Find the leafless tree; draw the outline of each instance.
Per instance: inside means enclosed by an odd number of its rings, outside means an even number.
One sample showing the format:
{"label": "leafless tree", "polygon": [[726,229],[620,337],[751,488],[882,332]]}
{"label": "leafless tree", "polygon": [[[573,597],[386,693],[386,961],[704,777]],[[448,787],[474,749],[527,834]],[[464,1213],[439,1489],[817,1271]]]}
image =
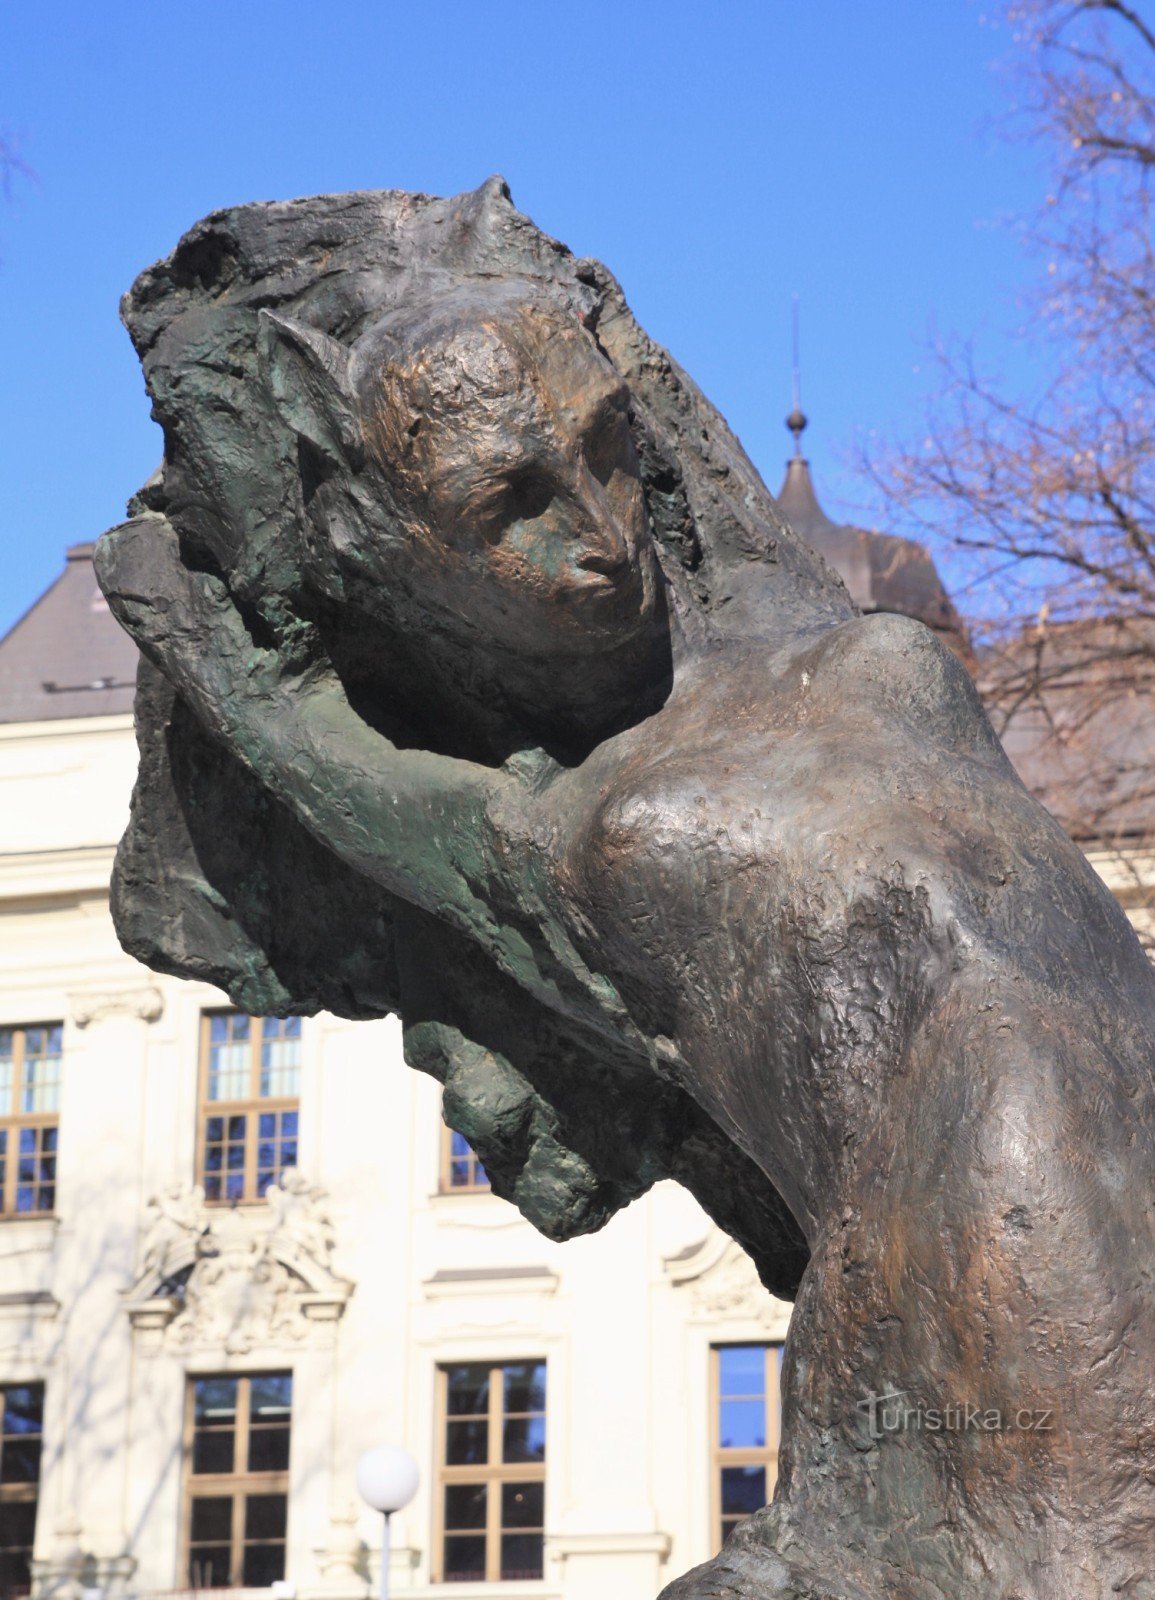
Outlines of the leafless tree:
{"label": "leafless tree", "polygon": [[965,560],[967,590],[985,616],[977,629],[982,691],[1024,776],[1079,840],[1108,853],[1122,898],[1141,911],[1155,909],[1155,881],[1143,858],[1155,835],[1155,271],[1151,185],[1155,178],[1155,21],[1122,0],[1006,0],[1002,15],[1012,26],[1021,93],[1017,131],[1039,142],[1050,161],[1050,191],[1027,228],[1027,243],[1039,259],[1040,281],[1025,334],[1051,374],[1044,391],[1026,398],[985,377],[970,346],[939,349],[942,383],[922,440],[869,462],[897,521],[950,541]]}

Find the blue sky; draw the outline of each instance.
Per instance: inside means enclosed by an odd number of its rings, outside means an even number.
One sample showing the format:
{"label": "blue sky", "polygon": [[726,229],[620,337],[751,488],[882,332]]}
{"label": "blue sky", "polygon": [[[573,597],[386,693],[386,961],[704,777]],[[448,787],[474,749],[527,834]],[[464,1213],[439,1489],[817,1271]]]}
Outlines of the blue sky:
{"label": "blue sky", "polygon": [[1010,341],[1032,273],[1012,226],[1044,189],[1036,154],[999,136],[1014,88],[999,66],[1014,55],[1011,37],[970,0],[726,0],[712,9],[675,0],[591,0],[576,10],[528,0],[209,0],[0,0],[0,126],[16,136],[36,181],[17,180],[0,213],[0,630],[6,629],[58,572],[64,548],[120,520],[125,500],[157,463],[160,448],[134,356],[116,315],[120,292],[205,212],[230,203],[371,186],[454,193],[502,171],[520,208],[579,252],[601,257],[619,277],[639,318],[686,366],[732,422],[773,489],[788,453],[791,293],[801,297],[806,444],[828,512],[870,520],[870,493],[853,466],[854,441],[864,429],[916,439],[932,374],[925,355],[934,330],[977,337],[1012,381],[1030,369],[1031,349]]}

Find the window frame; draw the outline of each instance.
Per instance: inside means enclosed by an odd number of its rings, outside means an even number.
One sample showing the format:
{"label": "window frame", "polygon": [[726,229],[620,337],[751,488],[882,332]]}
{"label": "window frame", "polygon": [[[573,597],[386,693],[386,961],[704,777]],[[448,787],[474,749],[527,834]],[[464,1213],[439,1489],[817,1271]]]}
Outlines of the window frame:
{"label": "window frame", "polygon": [[[285,1500],[285,1572],[288,1568],[291,1463],[295,1398],[291,1393],[289,1412],[289,1465],[272,1473],[237,1469],[237,1462],[247,1462],[249,1442],[252,1430],[251,1401],[253,1379],[287,1376],[295,1390],[294,1374],[291,1369],[263,1368],[245,1372],[186,1372],[182,1438],[182,1480],[179,1567],[178,1589],[192,1591],[232,1590],[244,1588],[243,1571],[245,1552],[245,1509],[250,1495],[282,1495]],[[237,1408],[235,1413],[233,1470],[228,1473],[197,1473],[193,1472],[196,1425],[196,1383],[215,1380],[237,1382]],[[229,1544],[230,1552],[229,1583],[222,1585],[193,1584],[191,1572],[193,1503],[198,1499],[231,1498],[232,1502]]]}
{"label": "window frame", "polygon": [[[722,1470],[727,1467],[762,1466],[766,1472],[766,1505],[772,1501],[777,1481],[781,1436],[781,1367],[785,1340],[731,1339],[710,1344],[710,1517],[712,1554],[720,1553],[727,1535],[722,1504]],[[763,1398],[765,1403],[766,1445],[758,1447],[723,1447],[720,1442],[721,1356],[727,1349],[761,1349],[763,1356]],[[726,1396],[735,1399],[755,1398],[743,1396]]]}
{"label": "window frame", "polygon": [[[431,1582],[451,1588],[467,1581],[445,1577],[447,1531],[445,1521],[446,1488],[455,1486],[486,1485],[485,1578],[474,1581],[490,1584],[540,1582],[545,1576],[546,1485],[549,1456],[549,1360],[544,1354],[517,1357],[464,1359],[438,1362],[436,1369],[434,1516]],[[489,1402],[487,1413],[487,1462],[483,1465],[471,1464],[451,1465],[447,1462],[449,1373],[452,1368],[476,1366],[488,1368]],[[542,1365],[546,1371],[543,1415],[545,1419],[546,1447],[541,1462],[504,1462],[503,1457],[503,1423],[508,1419],[539,1414],[504,1411],[504,1371],[520,1365]],[[536,1578],[501,1578],[501,1543],[503,1532],[538,1533],[537,1529],[504,1528],[501,1489],[506,1483],[542,1483],[542,1573]]]}
{"label": "window frame", "polygon": [[452,1179],[452,1162],[466,1158],[453,1155],[452,1142],[454,1137],[465,1138],[443,1121],[441,1127],[439,1170],[439,1192],[444,1195],[476,1195],[493,1193],[488,1174],[483,1182],[477,1181],[477,1173],[485,1171],[483,1162],[473,1147],[469,1145],[470,1181],[464,1184],[453,1184]]}
{"label": "window frame", "polygon": [[[206,1204],[210,1206],[258,1205],[264,1202],[264,1195],[257,1193],[259,1178],[258,1149],[261,1142],[258,1118],[263,1113],[297,1112],[297,1137],[299,1166],[300,1119],[300,1084],[294,1096],[260,1096],[261,1051],[266,1020],[283,1021],[290,1019],[257,1017],[230,1007],[216,1007],[200,1011],[197,1117],[194,1182],[206,1190]],[[248,1017],[250,1025],[248,1079],[248,1097],[234,1100],[212,1100],[208,1098],[212,1022],[220,1017]],[[245,1115],[243,1195],[232,1199],[224,1193],[214,1199],[207,1194],[209,1173],[206,1166],[209,1143],[207,1136],[208,1118],[218,1115],[227,1120],[231,1116]],[[276,1182],[291,1167],[280,1168],[272,1181]],[[220,1175],[223,1191],[228,1170],[222,1166]],[[303,1055],[303,1018],[298,1018],[302,1025],[301,1043]],[[298,1066],[298,1075],[303,1068],[303,1060]]]}
{"label": "window frame", "polygon": [[[34,1557],[36,1529],[38,1519],[41,1484],[42,1453],[35,1479],[29,1482],[0,1483],[0,1512],[6,1505],[31,1503],[33,1507],[32,1545],[28,1546],[30,1564]],[[9,1431],[6,1426],[8,1391],[13,1390],[38,1390],[40,1397],[40,1429],[38,1435],[43,1450],[46,1385],[42,1379],[23,1382],[6,1382],[0,1385],[0,1457],[2,1457],[5,1439],[21,1436]],[[31,1593],[32,1579],[30,1573],[27,1593]],[[13,1594],[13,1590],[9,1588],[6,1593]],[[10,1549],[23,1548],[11,1545]]]}
{"label": "window frame", "polygon": [[[4,1171],[3,1181],[0,1185],[0,1222],[50,1218],[57,1215],[60,1108],[63,1085],[63,1021],[54,1020],[0,1025],[0,1033],[11,1033],[13,1040],[11,1095],[7,1107],[0,1106],[0,1130],[6,1134],[5,1149],[0,1158]],[[60,1074],[56,1087],[56,1106],[51,1111],[23,1112],[19,1108],[26,1054],[27,1034],[36,1030],[59,1030],[61,1039],[59,1058]],[[47,1159],[41,1146],[44,1132],[54,1130],[57,1139],[48,1157],[54,1161],[52,1181],[52,1206],[21,1210],[17,1206],[21,1157],[20,1136],[24,1130],[35,1130],[38,1134],[35,1161]],[[32,1188],[38,1191],[43,1185],[38,1177]]]}

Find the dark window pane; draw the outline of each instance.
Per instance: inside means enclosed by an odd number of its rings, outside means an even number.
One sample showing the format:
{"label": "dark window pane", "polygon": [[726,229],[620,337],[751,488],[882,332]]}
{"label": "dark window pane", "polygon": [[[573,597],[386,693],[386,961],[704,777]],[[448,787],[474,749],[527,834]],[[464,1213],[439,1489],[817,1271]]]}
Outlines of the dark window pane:
{"label": "dark window pane", "polygon": [[545,1410],[545,1392],[546,1370],[545,1363],[524,1363],[505,1366],[504,1371],[504,1408],[507,1413],[535,1412]]}
{"label": "dark window pane", "polygon": [[447,1531],[467,1529],[484,1529],[486,1525],[487,1487],[483,1485],[457,1485],[447,1486],[445,1492],[445,1527]]}
{"label": "dark window pane", "polygon": [[203,1546],[190,1548],[189,1571],[189,1583],[191,1588],[230,1588],[230,1546]]}
{"label": "dark window pane", "polygon": [[42,1131],[42,1148],[45,1153],[54,1153],[58,1146],[58,1127],[45,1127]]}
{"label": "dark window pane", "polygon": [[224,1135],[224,1119],[218,1115],[207,1118],[206,1125],[206,1138],[211,1143],[221,1143]]}
{"label": "dark window pane", "polygon": [[766,1503],[765,1468],[760,1466],[724,1467],[721,1472],[721,1508],[724,1515],[746,1515],[761,1509]]}
{"label": "dark window pane", "polygon": [[0,1545],[0,1592],[12,1595],[23,1595],[29,1592],[31,1584],[29,1557],[26,1551],[6,1550]]}
{"label": "dark window pane", "polygon": [[766,1445],[766,1404],[764,1400],[721,1400],[719,1407],[719,1447],[724,1448],[760,1448]]}
{"label": "dark window pane", "polygon": [[234,1463],[234,1432],[229,1429],[198,1431],[194,1437],[192,1473],[196,1475],[233,1472]]}
{"label": "dark window pane", "polygon": [[261,1113],[258,1120],[258,1137],[263,1140],[271,1140],[276,1134],[276,1115],[272,1113]]}
{"label": "dark window pane", "polygon": [[226,1377],[214,1377],[194,1380],[194,1412],[196,1425],[227,1425],[235,1418],[237,1406],[237,1379]]}
{"label": "dark window pane", "polygon": [[232,1527],[232,1498],[227,1496],[195,1497],[192,1502],[190,1528],[190,1541],[195,1544],[208,1543],[226,1543],[231,1539]]}
{"label": "dark window pane", "polygon": [[481,1363],[449,1367],[448,1372],[448,1414],[452,1416],[485,1414],[488,1408],[489,1396],[489,1368]]}
{"label": "dark window pane", "polygon": [[[35,1154],[38,1130],[26,1127],[20,1130],[19,1147],[21,1156],[30,1156]],[[26,1163],[21,1161],[21,1175],[24,1174]]]}
{"label": "dark window pane", "polygon": [[27,1552],[0,1547],[0,1591],[18,1595],[27,1593],[30,1588],[30,1570]]}
{"label": "dark window pane", "polygon": [[283,1420],[290,1413],[292,1393],[292,1375],[287,1373],[256,1375],[250,1381],[250,1403],[252,1419],[256,1422],[270,1420]]}
{"label": "dark window pane", "polygon": [[252,1540],[284,1539],[285,1535],[287,1515],[287,1497],[283,1494],[250,1495],[246,1498],[245,1511],[245,1539]]}
{"label": "dark window pane", "polygon": [[462,1537],[447,1536],[444,1541],[444,1568],[443,1577],[446,1582],[465,1581],[485,1581],[485,1538],[471,1535]]}
{"label": "dark window pane", "polygon": [[282,1136],[295,1138],[298,1132],[299,1113],[295,1111],[286,1111],[281,1114],[281,1126]]}
{"label": "dark window pane", "polygon": [[235,1143],[227,1146],[226,1166],[231,1171],[244,1167],[244,1143]]}
{"label": "dark window pane", "polygon": [[0,1513],[0,1548],[15,1549],[31,1549],[34,1538],[36,1511],[36,1500],[27,1501],[5,1502]]}
{"label": "dark window pane", "polygon": [[759,1396],[765,1392],[765,1357],[764,1346],[728,1346],[718,1350],[719,1378],[719,1392],[721,1396]]}
{"label": "dark window pane", "polygon": [[503,1458],[506,1463],[539,1462],[545,1460],[545,1422],[543,1416],[508,1420],[503,1426]]}
{"label": "dark window pane", "polygon": [[[35,1483],[39,1481],[42,1444],[39,1438],[22,1436],[6,1438],[0,1448],[0,1483]],[[0,1507],[0,1521],[7,1514],[8,1506]]]}
{"label": "dark window pane", "polygon": [[228,1136],[231,1143],[245,1138],[246,1119],[245,1115],[233,1115],[228,1118]]}
{"label": "dark window pane", "polygon": [[485,1464],[488,1458],[487,1440],[488,1424],[483,1421],[448,1422],[447,1426],[446,1459],[448,1465]]}
{"label": "dark window pane", "polygon": [[247,1587],[266,1587],[283,1579],[285,1567],[285,1550],[282,1544],[246,1546],[244,1553],[242,1583]]}
{"label": "dark window pane", "polygon": [[244,1198],[244,1177],[243,1173],[229,1173],[226,1182],[226,1199],[239,1201]]}
{"label": "dark window pane", "polygon": [[221,1197],[221,1188],[220,1177],[207,1175],[204,1184],[206,1201],[218,1201]]}
{"label": "dark window pane", "polygon": [[541,1578],[543,1571],[543,1536],[539,1534],[502,1535],[501,1544],[501,1580],[520,1580]]}
{"label": "dark window pane", "polygon": [[502,1486],[502,1500],[501,1515],[503,1528],[528,1528],[541,1529],[544,1524],[544,1484],[540,1482],[506,1484]]}
{"label": "dark window pane", "polygon": [[248,1470],[252,1472],[284,1471],[288,1469],[290,1446],[290,1431],[288,1427],[263,1427],[254,1430],[250,1433]]}

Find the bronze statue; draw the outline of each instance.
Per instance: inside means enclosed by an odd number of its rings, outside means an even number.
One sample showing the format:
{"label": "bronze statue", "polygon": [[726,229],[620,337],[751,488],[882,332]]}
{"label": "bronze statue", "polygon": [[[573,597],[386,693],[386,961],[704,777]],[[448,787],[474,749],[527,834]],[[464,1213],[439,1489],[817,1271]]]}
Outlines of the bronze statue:
{"label": "bronze statue", "polygon": [[790,531],[726,424],[633,319],[610,275],[538,233],[495,181],[451,202],[387,192],[238,208],[209,217],[133,287],[124,308],[165,436],[165,464],[97,554],[108,600],[148,657],[137,707],[143,766],[113,894],[125,945],[156,967],[218,981],[250,1011],[328,1008],[352,1017],[401,1012],[409,1061],[445,1081],[447,1117],[475,1144],[498,1189],[553,1238],[591,1229],[661,1176],[677,1177],[752,1254],[768,1287],[798,1299],[785,1360],[781,1472],[776,1501],[666,1595],[814,1600],[1064,1600],[1155,1595],[1153,975],[1124,916],[1080,854],[1014,777],[963,669],[917,622],[856,615],[838,579]]}

